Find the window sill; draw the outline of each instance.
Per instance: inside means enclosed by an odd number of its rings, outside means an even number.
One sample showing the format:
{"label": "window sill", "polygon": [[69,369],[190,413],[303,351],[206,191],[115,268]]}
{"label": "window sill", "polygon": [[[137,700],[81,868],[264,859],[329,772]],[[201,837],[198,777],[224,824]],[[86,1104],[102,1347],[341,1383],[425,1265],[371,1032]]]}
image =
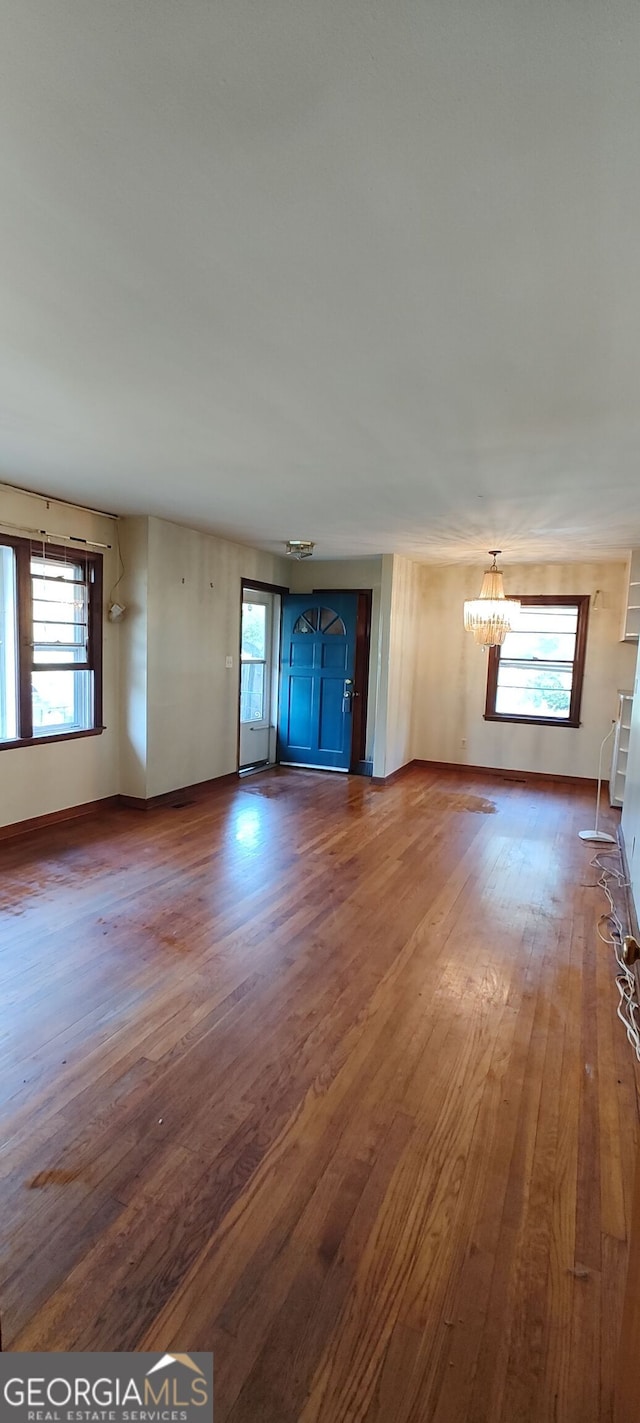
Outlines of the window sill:
{"label": "window sill", "polygon": [[538,717],[530,717],[484,712],[484,721],[512,723],[534,726],[543,726],[579,729],[582,724],[574,719],[562,719]]}
{"label": "window sill", "polygon": [[8,741],[0,741],[0,751],[7,749],[13,749],[36,745],[49,744],[101,735],[107,728],[101,725],[101,727],[69,732],[56,733],[48,735],[35,736],[31,738],[21,738]]}

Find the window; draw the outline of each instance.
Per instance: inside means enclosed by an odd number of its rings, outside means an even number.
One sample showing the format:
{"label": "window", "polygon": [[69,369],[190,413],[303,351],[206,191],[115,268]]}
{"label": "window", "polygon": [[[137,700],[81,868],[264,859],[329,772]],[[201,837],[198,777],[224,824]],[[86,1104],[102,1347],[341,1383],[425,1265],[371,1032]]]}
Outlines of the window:
{"label": "window", "polygon": [[242,723],[264,722],[267,718],[266,704],[268,692],[268,675],[270,624],[269,609],[265,602],[247,600],[242,602],[240,718]]}
{"label": "window", "polygon": [[0,536],[0,745],[17,745],[101,730],[102,556]]}
{"label": "window", "polygon": [[14,740],[18,734],[17,624],[16,580],[15,557],[13,548],[0,544],[0,741]]}
{"label": "window", "polygon": [[585,659],[589,597],[520,596],[521,610],[517,625],[507,636],[503,646],[490,648],[485,719],[579,727],[580,709]]}
{"label": "window", "polygon": [[346,636],[346,629],[342,618],[337,615],[334,610],[325,607],[315,608],[308,609],[298,617],[293,629],[293,634],[306,634],[317,632],[328,635]]}

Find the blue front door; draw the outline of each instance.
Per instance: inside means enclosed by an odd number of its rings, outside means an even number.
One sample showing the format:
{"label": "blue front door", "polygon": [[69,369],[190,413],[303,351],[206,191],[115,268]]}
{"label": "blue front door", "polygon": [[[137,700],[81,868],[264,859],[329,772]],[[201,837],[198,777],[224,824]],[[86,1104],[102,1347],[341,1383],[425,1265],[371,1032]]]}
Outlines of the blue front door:
{"label": "blue front door", "polygon": [[324,769],[349,770],[351,756],[352,709],[356,630],[357,593],[328,594],[285,595],[283,599],[280,702],[278,736],[278,760],[284,764],[315,766]]}

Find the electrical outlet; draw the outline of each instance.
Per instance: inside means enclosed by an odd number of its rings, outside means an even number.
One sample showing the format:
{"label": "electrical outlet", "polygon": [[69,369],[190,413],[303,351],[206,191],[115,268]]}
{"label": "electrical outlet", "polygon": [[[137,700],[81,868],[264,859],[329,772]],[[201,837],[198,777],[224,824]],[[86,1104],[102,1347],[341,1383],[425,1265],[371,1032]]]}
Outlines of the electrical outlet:
{"label": "electrical outlet", "polygon": [[227,655],[225,661],[225,665],[227,669],[232,669],[233,665],[233,658],[231,655]]}

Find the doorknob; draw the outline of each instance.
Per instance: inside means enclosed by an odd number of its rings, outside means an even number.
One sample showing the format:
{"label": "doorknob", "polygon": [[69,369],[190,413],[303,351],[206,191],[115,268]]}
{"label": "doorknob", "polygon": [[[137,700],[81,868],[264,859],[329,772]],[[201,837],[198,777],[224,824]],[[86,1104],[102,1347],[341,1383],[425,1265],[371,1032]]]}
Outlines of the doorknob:
{"label": "doorknob", "polygon": [[352,700],[358,694],[353,685],[353,680],[349,678],[346,678],[344,684],[343,696],[345,700]]}

